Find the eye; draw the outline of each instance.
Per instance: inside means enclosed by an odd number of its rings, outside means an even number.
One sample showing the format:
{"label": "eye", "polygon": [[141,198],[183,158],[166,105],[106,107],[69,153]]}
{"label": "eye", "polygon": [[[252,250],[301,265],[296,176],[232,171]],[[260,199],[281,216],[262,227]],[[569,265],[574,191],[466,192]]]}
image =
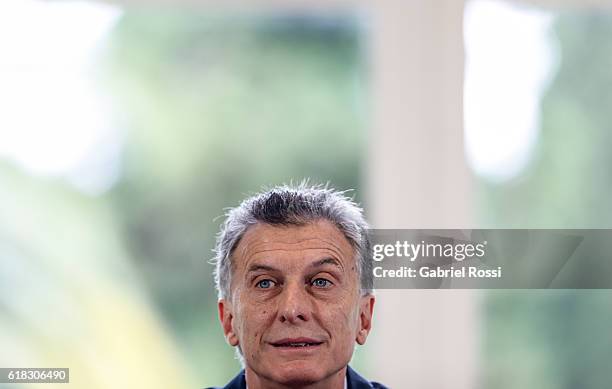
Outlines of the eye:
{"label": "eye", "polygon": [[327,288],[334,284],[332,284],[332,282],[326,279],[322,278],[317,278],[311,282],[311,285],[318,288]]}
{"label": "eye", "polygon": [[264,289],[268,289],[272,287],[274,285],[274,281],[273,281],[269,279],[264,279],[259,281],[258,281],[255,286],[258,288]]}

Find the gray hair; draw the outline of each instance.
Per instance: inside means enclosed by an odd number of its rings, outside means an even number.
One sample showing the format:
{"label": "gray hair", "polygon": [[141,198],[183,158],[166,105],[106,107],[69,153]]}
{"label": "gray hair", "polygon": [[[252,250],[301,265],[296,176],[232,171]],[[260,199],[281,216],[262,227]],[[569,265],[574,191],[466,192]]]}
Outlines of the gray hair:
{"label": "gray hair", "polygon": [[295,186],[289,185],[278,186],[254,195],[246,199],[238,206],[229,210],[226,214],[226,218],[217,237],[213,262],[216,266],[214,276],[219,298],[231,298],[232,253],[249,227],[259,223],[284,226],[301,225],[321,219],[327,220],[337,226],[355,250],[356,266],[360,282],[361,295],[372,293],[373,289],[372,263],[370,259],[370,242],[368,234],[368,225],[364,218],[362,209],[350,198],[343,193],[322,185],[309,185],[306,181]]}

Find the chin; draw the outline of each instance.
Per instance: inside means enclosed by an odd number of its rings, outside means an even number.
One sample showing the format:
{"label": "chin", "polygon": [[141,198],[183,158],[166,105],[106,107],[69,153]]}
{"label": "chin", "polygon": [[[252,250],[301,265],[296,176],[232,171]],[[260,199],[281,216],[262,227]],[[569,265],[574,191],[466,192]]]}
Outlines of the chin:
{"label": "chin", "polygon": [[275,373],[278,382],[282,383],[287,386],[302,386],[312,384],[320,381],[326,378],[324,373],[321,369],[321,367],[314,366],[311,362],[300,364],[296,362],[292,362],[287,366],[281,366]]}

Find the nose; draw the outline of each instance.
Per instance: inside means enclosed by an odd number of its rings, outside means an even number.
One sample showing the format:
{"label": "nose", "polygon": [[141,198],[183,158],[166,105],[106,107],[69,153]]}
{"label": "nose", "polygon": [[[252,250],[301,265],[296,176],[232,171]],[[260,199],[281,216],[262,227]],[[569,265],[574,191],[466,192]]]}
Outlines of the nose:
{"label": "nose", "polygon": [[308,322],[311,318],[311,313],[310,300],[305,287],[303,283],[297,281],[295,282],[291,282],[286,284],[281,293],[278,309],[278,318],[281,323],[298,324],[301,322]]}

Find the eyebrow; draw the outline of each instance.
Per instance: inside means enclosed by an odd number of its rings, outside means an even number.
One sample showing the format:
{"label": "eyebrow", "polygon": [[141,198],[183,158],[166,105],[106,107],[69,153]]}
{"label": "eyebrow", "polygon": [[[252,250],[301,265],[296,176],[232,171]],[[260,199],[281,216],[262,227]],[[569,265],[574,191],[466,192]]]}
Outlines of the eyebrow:
{"label": "eyebrow", "polygon": [[333,265],[341,269],[342,269],[342,267],[338,260],[334,258],[328,257],[330,258],[325,258],[315,262],[308,266],[310,268],[314,268],[329,264]]}
{"label": "eyebrow", "polygon": [[263,270],[268,271],[278,271],[278,269],[274,267],[268,265],[258,264],[253,264],[247,269],[247,273]]}
{"label": "eyebrow", "polygon": [[[320,267],[326,265],[333,265],[341,269],[342,267],[338,260],[334,258],[328,257],[330,258],[325,258],[308,265],[308,268],[315,268]],[[261,271],[278,271],[280,270],[272,266],[261,264],[251,264],[247,270],[247,274],[252,272]]]}

